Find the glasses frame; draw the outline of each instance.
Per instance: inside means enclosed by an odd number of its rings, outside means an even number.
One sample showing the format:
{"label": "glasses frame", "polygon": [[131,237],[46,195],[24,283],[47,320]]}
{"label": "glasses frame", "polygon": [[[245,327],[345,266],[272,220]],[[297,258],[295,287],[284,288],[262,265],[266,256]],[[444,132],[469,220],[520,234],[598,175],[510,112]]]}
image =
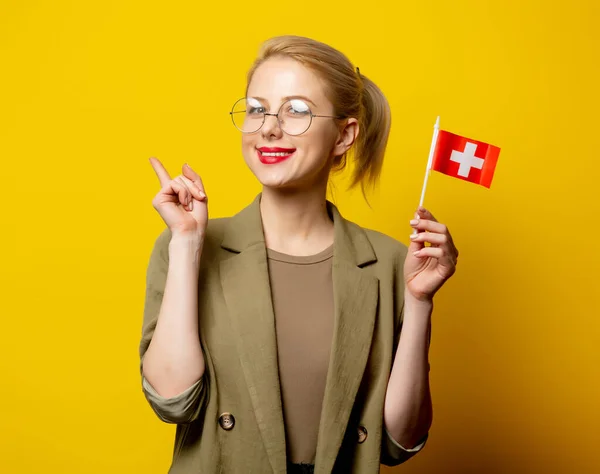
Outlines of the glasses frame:
{"label": "glasses frame", "polygon": [[309,124],[305,130],[296,134],[291,134],[285,131],[282,127],[281,120],[279,116],[284,105],[293,100],[303,100],[301,99],[291,99],[281,104],[281,105],[277,113],[264,112],[262,122],[256,130],[249,132],[241,130],[236,124],[234,118],[234,114],[237,113],[233,111],[235,107],[240,101],[249,99],[247,96],[239,99],[234,103],[230,112],[229,112],[233,124],[236,129],[245,134],[251,134],[260,131],[264,125],[267,116],[273,116],[277,118],[278,127],[287,135],[292,136],[297,136],[301,135],[309,130],[312,124],[313,118],[326,118],[343,119],[347,117],[343,116],[337,116],[317,114],[313,114],[311,109],[308,106],[310,118]]}

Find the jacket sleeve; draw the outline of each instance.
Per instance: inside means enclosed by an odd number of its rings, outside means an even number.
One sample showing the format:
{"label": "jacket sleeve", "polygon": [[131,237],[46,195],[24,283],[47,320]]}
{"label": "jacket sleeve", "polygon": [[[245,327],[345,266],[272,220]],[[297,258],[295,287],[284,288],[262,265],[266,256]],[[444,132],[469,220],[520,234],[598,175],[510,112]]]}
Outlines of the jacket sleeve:
{"label": "jacket sleeve", "polygon": [[382,440],[381,463],[387,466],[395,466],[406,461],[422,450],[425,445],[428,438],[428,434],[426,434],[419,444],[413,448],[409,449],[403,447],[392,437],[384,426],[383,429]]}
{"label": "jacket sleeve", "polygon": [[168,246],[171,236],[168,228],[160,234],[156,240],[150,257],[146,275],[146,287],[142,336],[139,346],[140,364],[140,372],[142,376],[142,389],[145,396],[154,411],[161,420],[168,423],[189,423],[198,419],[205,405],[208,392],[206,374],[198,381],[181,393],[173,397],[167,398],[160,396],[143,375],[143,358],[149,346],[153,336],[162,302],[166,282],[168,267]]}
{"label": "jacket sleeve", "polygon": [[145,377],[142,376],[142,387],[146,398],[158,417],[164,422],[182,424],[189,423],[197,419],[205,395],[204,380],[201,379],[181,393],[168,399],[159,395]]}
{"label": "jacket sleeve", "polygon": [[[383,428],[381,454],[381,463],[388,466],[395,466],[406,461],[422,450],[425,445],[428,438],[428,433],[414,448],[408,449],[403,447],[390,435],[384,424]],[[399,343],[403,320],[404,308],[404,289],[403,266],[404,259],[407,251],[403,251],[396,261],[394,290],[395,292],[395,313],[396,317],[394,325],[394,337],[393,356],[392,361],[394,360],[397,348]],[[431,332],[428,339],[431,340]]]}

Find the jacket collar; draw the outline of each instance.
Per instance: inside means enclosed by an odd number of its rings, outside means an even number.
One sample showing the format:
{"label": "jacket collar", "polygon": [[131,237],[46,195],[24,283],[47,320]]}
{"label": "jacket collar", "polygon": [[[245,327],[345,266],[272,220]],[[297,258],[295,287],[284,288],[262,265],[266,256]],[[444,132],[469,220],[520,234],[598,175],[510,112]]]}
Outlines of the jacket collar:
{"label": "jacket collar", "polygon": [[[347,261],[361,267],[377,260],[373,249],[363,229],[351,222],[343,218],[335,205],[327,200],[327,207],[334,220],[334,251],[339,259]],[[230,251],[238,253],[254,245],[265,245],[264,235],[260,210],[260,193],[251,204],[230,218],[221,246]]]}
{"label": "jacket collar", "polygon": [[[230,219],[222,244],[224,248],[236,254],[220,262],[220,276],[245,380],[252,402],[257,423],[274,474],[286,472],[285,430],[282,412],[274,313],[272,303],[265,243],[259,206],[260,194],[249,206]],[[364,231],[358,226],[344,219],[334,205],[328,201],[328,206],[334,222],[334,244],[332,268],[334,299],[334,330],[319,429],[315,466],[315,474],[331,473],[343,440],[369,355],[377,310],[379,286],[378,279],[362,269],[376,260],[376,255]]]}

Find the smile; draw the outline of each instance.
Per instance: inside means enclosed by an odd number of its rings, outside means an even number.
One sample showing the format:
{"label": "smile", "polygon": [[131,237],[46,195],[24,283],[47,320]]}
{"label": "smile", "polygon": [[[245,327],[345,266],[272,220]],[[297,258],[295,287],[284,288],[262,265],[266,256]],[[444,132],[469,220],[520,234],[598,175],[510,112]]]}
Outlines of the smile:
{"label": "smile", "polygon": [[266,147],[262,147],[257,149],[258,159],[264,164],[274,164],[279,163],[291,157],[295,153],[296,149],[272,148]]}

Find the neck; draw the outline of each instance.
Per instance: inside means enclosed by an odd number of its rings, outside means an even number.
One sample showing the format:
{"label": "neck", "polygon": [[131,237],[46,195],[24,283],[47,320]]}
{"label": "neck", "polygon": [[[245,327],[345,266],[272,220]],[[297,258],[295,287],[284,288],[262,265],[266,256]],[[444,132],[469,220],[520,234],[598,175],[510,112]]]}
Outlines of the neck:
{"label": "neck", "polygon": [[292,255],[312,255],[318,253],[333,244],[333,223],[327,212],[326,201],[326,187],[308,190],[280,190],[264,187],[261,198],[260,207],[266,246],[275,251]]}

